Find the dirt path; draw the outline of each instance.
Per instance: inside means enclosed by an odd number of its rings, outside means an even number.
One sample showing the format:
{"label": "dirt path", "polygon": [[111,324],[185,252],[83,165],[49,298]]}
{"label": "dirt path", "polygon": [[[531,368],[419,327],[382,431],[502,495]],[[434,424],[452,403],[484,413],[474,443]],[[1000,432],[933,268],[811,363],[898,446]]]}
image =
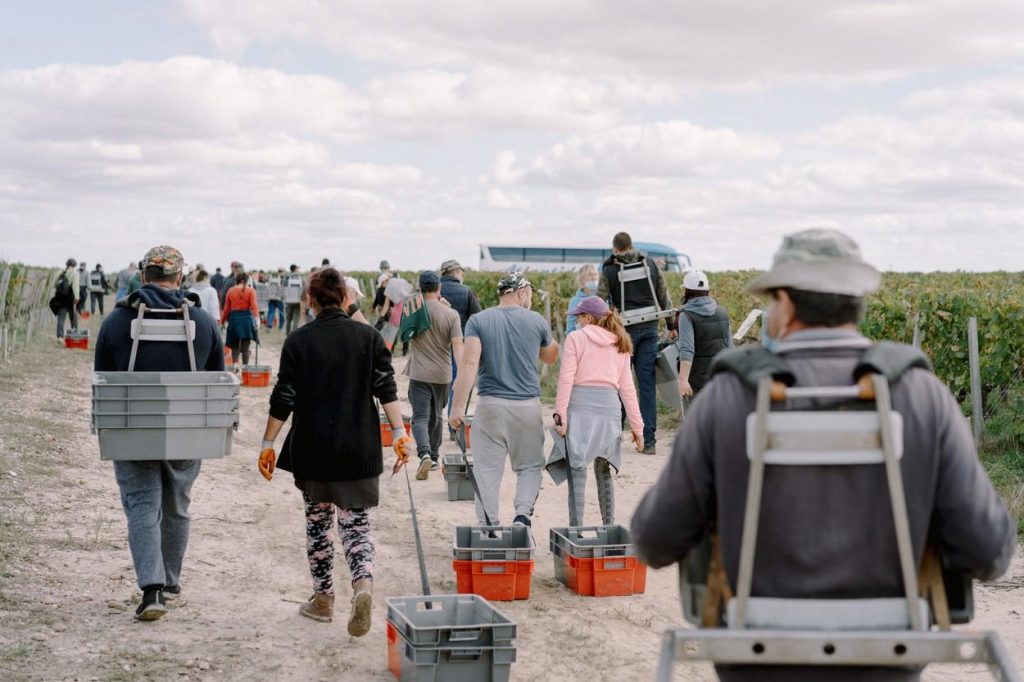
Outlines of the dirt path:
{"label": "dirt path", "polygon": [[[119,498],[110,463],[100,462],[96,438],[89,433],[91,352],[65,351],[47,337],[0,373],[0,680],[386,680],[384,597],[420,592],[404,478],[382,479],[382,503],[372,517],[378,547],[374,628],[365,639],[352,639],[344,632],[344,618],[322,625],[297,616],[297,607],[310,593],[300,495],[284,471],[268,485],[254,468],[270,389],[243,389],[241,426],[230,458],[206,461],[193,493],[191,542],[183,571],[184,597],[161,622],[138,624],[131,617],[137,595]],[[675,570],[649,572],[646,595],[605,599],[578,598],[556,582],[547,541],[549,527],[565,522],[565,490],[545,480],[535,516],[536,568],[530,601],[498,604],[519,625],[518,662],[512,667],[513,680],[650,680],[653,675],[662,630],[680,623]],[[433,592],[455,592],[451,560],[451,526],[473,522],[472,502],[447,502],[444,480],[435,471],[428,481],[414,484]],[[978,628],[998,628],[1019,663],[1024,661],[1024,563],[1019,555],[1006,579],[978,590]],[[619,521],[626,524],[639,499],[659,473],[672,439],[668,433],[660,435],[660,457],[627,454],[616,487]],[[276,368],[280,337],[270,334],[260,358]],[[514,478],[508,471],[502,489],[503,520],[510,518]],[[340,561],[335,573],[343,612],[347,603],[347,569]],[[934,670],[929,679],[964,679],[964,670]],[[588,491],[587,520],[599,519],[592,480]],[[688,680],[713,679],[705,668],[678,672]]]}

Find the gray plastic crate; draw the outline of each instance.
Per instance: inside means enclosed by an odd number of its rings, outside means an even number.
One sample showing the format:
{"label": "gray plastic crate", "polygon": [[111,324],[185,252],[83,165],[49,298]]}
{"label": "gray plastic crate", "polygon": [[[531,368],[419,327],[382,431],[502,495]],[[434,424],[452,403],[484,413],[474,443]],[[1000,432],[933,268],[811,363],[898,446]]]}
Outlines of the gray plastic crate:
{"label": "gray plastic crate", "polygon": [[416,647],[400,636],[396,644],[399,650],[400,662],[399,682],[506,682],[510,679],[511,666],[516,660],[516,650],[515,646],[499,647],[485,647],[462,649],[441,649],[433,647]]}
{"label": "gray plastic crate", "polygon": [[239,381],[234,374],[227,372],[98,372],[94,374],[92,390],[92,429],[99,437],[101,459],[140,461],[220,458],[230,454],[234,431],[239,424]]}
{"label": "gray plastic crate", "polygon": [[65,331],[66,338],[72,339],[76,339],[89,338],[89,329],[70,329]]}
{"label": "gray plastic crate", "polygon": [[550,528],[549,545],[552,552],[557,556],[571,555],[577,558],[600,558],[622,556],[635,556],[636,549],[628,529],[618,525],[610,526],[574,527]]}
{"label": "gray plastic crate", "polygon": [[533,559],[535,544],[529,528],[525,526],[456,526],[454,530],[453,555],[455,560],[466,561],[527,561]]}
{"label": "gray plastic crate", "polygon": [[473,500],[475,496],[474,490],[469,475],[469,468],[472,462],[471,456],[467,459],[463,454],[450,454],[443,457],[444,478],[447,483],[448,501],[456,501]]}
{"label": "gray plastic crate", "polygon": [[509,647],[517,634],[517,625],[482,597],[475,595],[440,595],[434,596],[395,597],[386,599],[387,620],[403,638],[415,647],[428,647],[450,649],[462,649],[486,647]]}

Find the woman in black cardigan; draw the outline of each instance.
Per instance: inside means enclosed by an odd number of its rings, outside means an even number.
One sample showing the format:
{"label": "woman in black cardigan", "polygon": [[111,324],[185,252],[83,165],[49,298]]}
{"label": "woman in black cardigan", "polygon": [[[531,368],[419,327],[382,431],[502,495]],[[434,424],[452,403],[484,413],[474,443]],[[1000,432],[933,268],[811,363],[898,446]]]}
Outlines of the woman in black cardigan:
{"label": "woman in black cardigan", "polygon": [[299,613],[322,622],[332,621],[334,600],[332,576],[334,547],[328,535],[337,509],[338,527],[351,573],[354,597],[347,631],[354,636],[364,636],[370,629],[372,606],[372,573],[375,549],[369,530],[369,509],[379,503],[379,478],[383,469],[379,420],[374,398],[381,402],[391,425],[398,470],[412,452],[411,439],[405,435],[390,354],[380,334],[370,326],[353,320],[340,309],[346,294],[343,277],[333,267],[318,271],[308,283],[308,295],[316,320],[289,333],[283,346],[277,383],[270,399],[270,409],[260,456],[260,473],[270,481],[275,466],[274,442],[289,415],[293,422],[276,465],[293,473],[296,485],[303,493],[307,524],[307,550],[315,592]]}

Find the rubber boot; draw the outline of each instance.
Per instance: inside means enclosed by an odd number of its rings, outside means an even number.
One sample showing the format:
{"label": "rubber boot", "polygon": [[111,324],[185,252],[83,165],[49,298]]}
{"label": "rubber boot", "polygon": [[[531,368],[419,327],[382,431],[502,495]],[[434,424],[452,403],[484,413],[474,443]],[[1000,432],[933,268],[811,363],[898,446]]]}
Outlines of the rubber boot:
{"label": "rubber boot", "polygon": [[597,458],[594,464],[599,506],[603,525],[614,525],[614,487],[610,463],[605,458]]}
{"label": "rubber boot", "polygon": [[569,526],[583,526],[586,482],[587,478],[587,472],[585,468],[570,468],[569,473],[572,477],[574,495],[569,495]]}

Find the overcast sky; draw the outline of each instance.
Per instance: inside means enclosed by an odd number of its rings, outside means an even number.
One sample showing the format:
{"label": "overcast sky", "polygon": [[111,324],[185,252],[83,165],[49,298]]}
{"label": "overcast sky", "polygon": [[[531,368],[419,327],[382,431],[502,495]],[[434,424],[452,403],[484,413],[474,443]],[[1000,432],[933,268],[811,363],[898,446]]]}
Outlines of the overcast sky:
{"label": "overcast sky", "polygon": [[1024,270],[1024,2],[1017,0],[690,2],[661,0],[367,1],[288,0],[42,0],[0,4],[0,258],[55,265],[70,256],[117,270],[155,244],[175,244],[190,263],[311,266],[325,257],[348,269],[372,269],[383,256],[401,268],[435,267],[452,256],[475,268],[481,242],[565,245],[609,243],[616,230],[674,246],[707,269],[766,267],[783,233],[805,226],[838,226],[859,240],[869,261],[886,270]]}

